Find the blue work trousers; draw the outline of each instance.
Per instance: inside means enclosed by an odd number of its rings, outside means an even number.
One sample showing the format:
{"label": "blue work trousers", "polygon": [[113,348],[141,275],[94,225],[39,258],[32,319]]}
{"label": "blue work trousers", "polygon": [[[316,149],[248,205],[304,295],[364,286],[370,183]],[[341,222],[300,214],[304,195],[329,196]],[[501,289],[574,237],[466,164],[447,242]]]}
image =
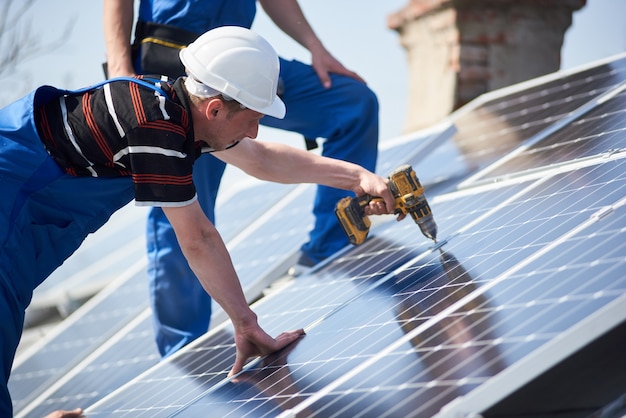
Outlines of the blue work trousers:
{"label": "blue work trousers", "polygon": [[[0,346],[2,382],[0,388],[0,417],[12,417],[12,405],[8,390],[8,381],[13,361],[23,328],[25,311],[31,300],[34,289],[42,282],[76,250],[87,236],[105,223],[114,212],[132,200],[134,193],[132,182],[129,177],[110,179],[82,178],[66,175],[48,155],[37,133],[33,118],[34,92],[0,111],[0,188],[2,197],[0,201],[0,310]],[[54,89],[41,88],[38,97],[55,96]]]}
{"label": "blue work trousers", "polygon": [[[378,102],[374,93],[364,84],[349,77],[332,75],[332,88],[325,89],[311,66],[297,61],[280,60],[280,77],[284,86],[281,96],[286,105],[286,116],[283,120],[265,116],[260,124],[298,133],[307,138],[324,138],[322,152],[324,156],[352,162],[374,171],[377,157],[378,135]],[[160,353],[164,356],[168,356],[207,331],[211,315],[211,300],[191,271],[177,243],[174,232],[160,208],[154,208],[150,211],[147,229],[147,240],[149,264],[148,270],[156,340]],[[301,252],[314,262],[320,262],[348,244],[348,240],[334,213],[335,204],[350,192],[323,186],[318,186],[313,208],[315,222],[308,241],[301,246]],[[200,204],[211,221],[215,222],[214,211],[215,201],[225,164],[213,156],[205,155],[194,164],[194,181],[196,185]]]}

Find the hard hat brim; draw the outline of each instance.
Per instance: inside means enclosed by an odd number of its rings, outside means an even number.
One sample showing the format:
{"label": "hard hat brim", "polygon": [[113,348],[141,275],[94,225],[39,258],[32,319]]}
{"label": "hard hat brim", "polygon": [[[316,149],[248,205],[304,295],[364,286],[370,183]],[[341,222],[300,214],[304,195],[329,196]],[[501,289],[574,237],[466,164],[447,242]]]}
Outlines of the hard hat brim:
{"label": "hard hat brim", "polygon": [[283,101],[277,96],[275,96],[273,103],[269,106],[262,108],[249,108],[252,110],[256,111],[265,115],[271,116],[279,119],[283,119],[286,113],[286,107]]}

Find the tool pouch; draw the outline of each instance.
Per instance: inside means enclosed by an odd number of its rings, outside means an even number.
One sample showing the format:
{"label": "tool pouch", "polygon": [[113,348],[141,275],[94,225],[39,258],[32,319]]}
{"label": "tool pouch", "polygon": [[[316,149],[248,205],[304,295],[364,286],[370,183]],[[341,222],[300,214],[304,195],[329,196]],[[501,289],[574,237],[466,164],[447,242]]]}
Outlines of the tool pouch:
{"label": "tool pouch", "polygon": [[[165,75],[174,79],[185,74],[185,70],[179,58],[179,52],[198,37],[198,34],[181,29],[174,26],[149,22],[138,21],[135,28],[135,34],[134,41],[131,47],[132,60],[137,73],[142,74]],[[102,65],[106,76],[108,78],[106,62]]]}
{"label": "tool pouch", "polygon": [[146,74],[153,74],[166,75],[172,78],[176,78],[185,74],[185,70],[179,58],[179,52],[189,44],[195,40],[200,35],[169,25],[159,24],[151,22],[144,22],[138,21],[136,27],[133,48],[138,56],[141,73]]}

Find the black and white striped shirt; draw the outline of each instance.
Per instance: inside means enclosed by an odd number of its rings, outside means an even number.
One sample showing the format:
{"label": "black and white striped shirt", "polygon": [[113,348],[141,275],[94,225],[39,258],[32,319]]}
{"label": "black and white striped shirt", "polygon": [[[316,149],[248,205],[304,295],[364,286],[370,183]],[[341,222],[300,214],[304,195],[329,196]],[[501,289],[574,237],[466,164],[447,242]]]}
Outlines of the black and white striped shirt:
{"label": "black and white striped shirt", "polygon": [[194,161],[200,154],[200,147],[195,144],[190,110],[182,81],[147,80],[156,84],[166,93],[167,97],[148,87],[129,81],[119,80],[110,82],[82,93],[65,95],[35,109],[36,124],[40,136],[50,155],[69,175],[80,176],[107,177],[131,176],[135,188],[135,200],[138,205],[171,206],[183,206],[195,201],[196,191],[192,181],[192,169]]}

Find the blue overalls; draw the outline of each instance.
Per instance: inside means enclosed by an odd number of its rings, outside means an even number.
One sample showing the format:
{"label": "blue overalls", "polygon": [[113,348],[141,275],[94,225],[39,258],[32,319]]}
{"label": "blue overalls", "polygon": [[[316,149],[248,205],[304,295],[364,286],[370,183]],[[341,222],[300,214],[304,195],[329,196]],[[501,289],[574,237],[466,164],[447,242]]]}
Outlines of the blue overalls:
{"label": "blue overalls", "polygon": [[[332,75],[332,88],[325,89],[311,66],[300,62],[280,59],[280,77],[285,88],[281,95],[288,112],[283,120],[265,116],[261,121],[263,125],[299,133],[306,138],[325,138],[322,155],[356,163],[374,172],[376,163],[378,139],[378,102],[376,96],[366,85],[349,77]],[[150,289],[157,345],[163,356],[168,356],[207,331],[211,315],[211,300],[191,271],[179,248],[173,231],[161,209],[152,208],[149,215],[147,231]],[[256,0],[212,0],[192,2],[183,0],[142,0],[138,19],[177,26],[199,34],[222,25],[236,25],[250,28],[256,12]],[[303,254],[316,263],[328,257],[347,245],[348,241],[334,214],[335,203],[347,195],[345,191],[319,185],[313,207],[315,223],[308,240],[301,248]],[[197,160],[194,166],[194,179],[200,204],[209,219],[215,223],[214,206],[221,178],[225,168],[225,164],[208,154]]]}
{"label": "blue overalls", "polygon": [[[43,86],[21,99],[0,110],[0,187],[2,198],[0,202],[0,319],[0,346],[2,382],[0,386],[0,417],[12,417],[12,406],[7,386],[13,361],[23,328],[25,311],[31,300],[34,289],[75,252],[87,236],[101,227],[113,213],[127,204],[135,197],[133,184],[130,176],[109,178],[77,177],[65,174],[47,153],[36,129],[33,110],[68,93],[76,93],[98,87],[98,85],[75,91],[60,90],[49,86]],[[161,89],[149,83],[133,79],[132,81],[154,89],[165,95]]]}

